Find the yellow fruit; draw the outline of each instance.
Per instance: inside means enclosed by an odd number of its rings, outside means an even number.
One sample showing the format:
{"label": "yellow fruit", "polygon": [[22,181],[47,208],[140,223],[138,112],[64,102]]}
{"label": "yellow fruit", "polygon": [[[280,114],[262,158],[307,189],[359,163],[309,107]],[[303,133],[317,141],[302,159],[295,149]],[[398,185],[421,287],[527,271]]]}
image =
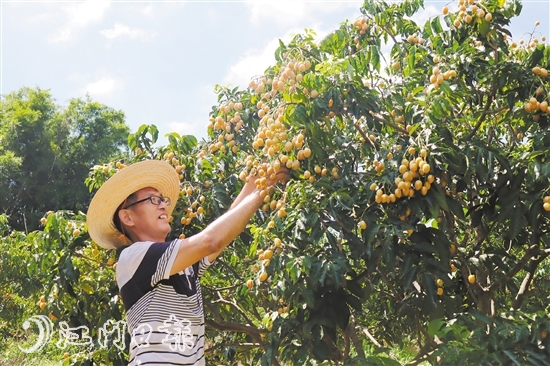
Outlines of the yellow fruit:
{"label": "yellow fruit", "polygon": [[264,251],[263,255],[264,259],[268,259],[272,258],[273,252],[271,249],[266,249],[268,250]]}
{"label": "yellow fruit", "polygon": [[543,199],[543,203],[550,203],[550,196],[545,196]]}
{"label": "yellow fruit", "polygon": [[547,202],[543,204],[543,207],[545,211],[550,211],[550,203]]}
{"label": "yellow fruit", "polygon": [[47,219],[43,217],[40,221],[42,225],[45,225],[47,223]]}
{"label": "yellow fruit", "polygon": [[115,263],[115,259],[113,258],[109,258],[107,262],[107,265],[111,266]]}
{"label": "yellow fruit", "polygon": [[69,359],[70,355],[68,352],[65,352],[63,356],[63,358],[67,359],[68,357]]}
{"label": "yellow fruit", "polygon": [[310,93],[310,97],[314,99],[318,97],[319,93],[315,90],[312,90]]}
{"label": "yellow fruit", "polygon": [[443,295],[444,291],[445,290],[441,287],[438,287],[437,292],[438,295],[441,296]]}
{"label": "yellow fruit", "polygon": [[449,13],[449,10],[447,6],[444,6],[442,10],[442,12],[445,16],[446,15]]}
{"label": "yellow fruit", "polygon": [[40,298],[40,302],[46,302],[46,299],[44,295],[43,294]]}
{"label": "yellow fruit", "polygon": [[485,20],[488,22],[490,22],[492,19],[492,15],[491,13],[487,13],[485,16]]}
{"label": "yellow fruit", "polygon": [[39,306],[41,310],[45,310],[43,309],[45,308],[47,304],[44,302],[40,302]]}
{"label": "yellow fruit", "polygon": [[262,282],[266,280],[268,276],[268,274],[264,271],[260,274],[259,279],[259,281]]}
{"label": "yellow fruit", "polygon": [[358,224],[359,228],[363,230],[366,229],[367,225],[364,220],[360,221]]}
{"label": "yellow fruit", "polygon": [[80,231],[79,229],[75,229],[73,232],[73,236],[75,237],[79,235],[80,235]]}
{"label": "yellow fruit", "polygon": [[474,274],[470,274],[468,277],[468,282],[471,284],[475,283],[476,279],[475,275]]}
{"label": "yellow fruit", "polygon": [[251,279],[249,279],[246,283],[246,284],[249,290],[250,289],[253,287],[254,283],[255,282]]}
{"label": "yellow fruit", "polygon": [[455,244],[451,244],[450,246],[450,250],[451,254],[455,254],[456,253],[456,249],[457,249]]}
{"label": "yellow fruit", "polygon": [[541,339],[545,339],[547,337],[548,333],[545,331],[541,331],[540,334]]}
{"label": "yellow fruit", "polygon": [[442,287],[443,285],[443,280],[441,279],[437,279],[437,280],[436,282],[439,287]]}

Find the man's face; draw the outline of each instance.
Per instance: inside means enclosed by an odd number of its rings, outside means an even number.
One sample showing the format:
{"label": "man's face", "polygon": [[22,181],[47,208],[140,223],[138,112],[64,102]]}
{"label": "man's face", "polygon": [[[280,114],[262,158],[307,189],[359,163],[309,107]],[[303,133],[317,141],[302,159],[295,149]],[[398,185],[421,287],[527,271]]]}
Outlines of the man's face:
{"label": "man's face", "polygon": [[132,198],[125,204],[134,224],[131,230],[138,240],[164,241],[167,235],[170,231],[169,216],[166,203],[162,202],[158,205],[153,204],[149,199],[128,207],[131,204],[152,196],[162,196],[155,188],[143,188],[135,193]]}

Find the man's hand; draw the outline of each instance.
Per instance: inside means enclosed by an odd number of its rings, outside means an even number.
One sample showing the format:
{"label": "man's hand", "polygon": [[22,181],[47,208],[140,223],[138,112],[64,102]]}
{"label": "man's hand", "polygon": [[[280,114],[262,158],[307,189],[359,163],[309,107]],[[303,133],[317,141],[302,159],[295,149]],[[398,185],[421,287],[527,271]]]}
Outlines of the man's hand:
{"label": "man's hand", "polygon": [[270,175],[267,179],[267,185],[268,187],[273,186],[279,183],[280,182],[284,185],[289,180],[290,176],[290,171],[285,167],[281,167],[278,171]]}

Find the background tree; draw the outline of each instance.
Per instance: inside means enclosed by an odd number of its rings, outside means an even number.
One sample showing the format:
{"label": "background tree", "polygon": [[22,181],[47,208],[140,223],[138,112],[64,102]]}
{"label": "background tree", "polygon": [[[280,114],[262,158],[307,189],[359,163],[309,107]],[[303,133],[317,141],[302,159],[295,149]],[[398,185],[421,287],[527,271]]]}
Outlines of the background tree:
{"label": "background tree", "polygon": [[49,91],[39,89],[23,88],[5,96],[0,105],[0,185],[2,192],[0,200],[0,211],[10,215],[10,223],[15,229],[31,231],[39,227],[39,220],[47,210],[67,209],[75,211],[85,210],[91,196],[84,184],[90,166],[106,161],[122,154],[129,130],[124,121],[124,114],[92,100],[72,99],[66,108],[56,105]]}

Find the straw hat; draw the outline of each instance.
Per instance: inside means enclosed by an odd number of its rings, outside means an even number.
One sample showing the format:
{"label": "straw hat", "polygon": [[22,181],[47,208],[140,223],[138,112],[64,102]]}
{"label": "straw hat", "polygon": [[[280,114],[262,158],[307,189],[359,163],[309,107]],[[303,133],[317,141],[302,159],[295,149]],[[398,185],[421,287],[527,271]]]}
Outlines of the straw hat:
{"label": "straw hat", "polygon": [[87,213],[87,221],[88,231],[93,241],[106,249],[116,249],[122,246],[131,244],[128,238],[116,229],[113,220],[114,214],[121,203],[131,194],[143,188],[152,187],[159,191],[162,195],[171,198],[172,204],[166,208],[170,215],[179,196],[179,176],[173,167],[165,162],[157,160],[146,160],[131,165],[122,169],[104,183],[93,197]]}

